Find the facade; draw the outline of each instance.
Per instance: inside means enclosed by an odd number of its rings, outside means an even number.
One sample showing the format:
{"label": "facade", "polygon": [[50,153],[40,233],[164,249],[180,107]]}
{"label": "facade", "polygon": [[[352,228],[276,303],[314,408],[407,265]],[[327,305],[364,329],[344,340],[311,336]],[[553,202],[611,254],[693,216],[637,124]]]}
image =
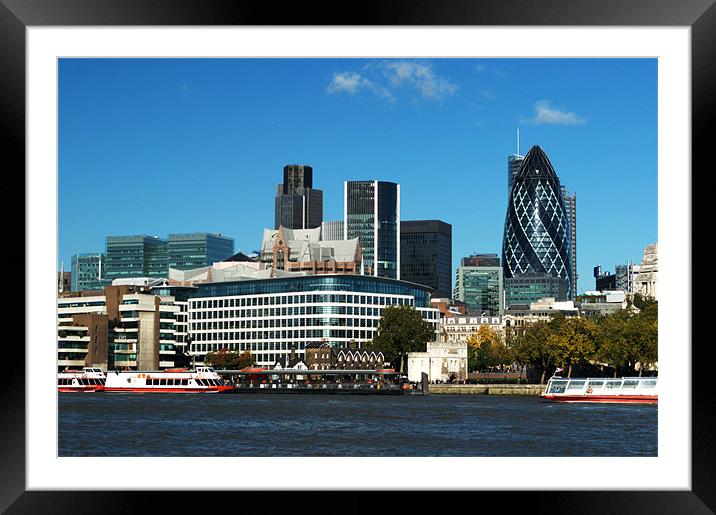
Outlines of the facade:
{"label": "facade", "polygon": [[71,261],[71,288],[65,291],[84,291],[101,290],[106,286],[111,285],[111,279],[107,279],[104,272],[105,262],[105,255],[100,253],[79,253],[72,256]]}
{"label": "facade", "polygon": [[438,341],[426,343],[426,352],[408,352],[408,380],[414,382],[421,382],[423,372],[427,374],[429,382],[461,382],[467,380],[468,355],[466,342],[455,342]]}
{"label": "facade", "polygon": [[579,309],[575,306],[573,301],[558,301],[554,298],[545,298],[538,301],[523,305],[513,305],[506,309],[503,318],[503,326],[519,328],[525,325],[539,321],[548,321],[557,313],[561,313],[567,318],[579,317]]}
{"label": "facade", "polygon": [[340,240],[344,239],[344,223],[341,219],[337,221],[322,222],[321,229],[321,240],[332,241]]}
{"label": "facade", "polygon": [[643,253],[643,257],[641,263],[638,268],[638,272],[634,276],[634,293],[638,293],[644,296],[658,299],[658,292],[657,288],[658,278],[658,243],[653,243],[646,246]]}
{"label": "facade", "polygon": [[343,348],[336,348],[324,343],[319,344],[309,344],[305,350],[305,363],[308,370],[376,370],[384,367],[385,363],[385,359],[382,351],[373,349]]}
{"label": "facade", "polygon": [[502,255],[502,264],[504,271],[506,295],[510,297],[509,288],[513,283],[509,279],[524,274],[545,274],[562,279],[567,286],[564,298],[560,295],[559,300],[565,300],[572,295],[574,280],[572,265],[571,231],[560,182],[547,156],[541,147],[533,146],[525,157],[519,171],[514,179],[510,193],[505,221]]}
{"label": "facade", "polygon": [[101,292],[91,291],[69,293],[58,297],[58,370],[71,367],[96,366],[106,370],[122,369],[137,370],[153,370],[176,367],[178,362],[175,341],[175,326],[176,314],[180,309],[171,297],[162,298],[150,293],[148,287],[128,285],[108,286]]}
{"label": "facade", "polygon": [[362,273],[376,277],[400,279],[400,186],[396,183],[380,181],[345,181],[344,186],[344,239],[359,238],[363,260],[363,268]]}
{"label": "facade", "polygon": [[221,234],[203,233],[187,233],[185,234],[169,234],[166,248],[168,268],[173,268],[181,270],[187,270],[207,266],[230,257],[234,254],[234,240]]}
{"label": "facade", "polygon": [[581,317],[597,317],[617,312],[627,308],[627,296],[625,291],[588,291],[579,296],[577,306]]}
{"label": "facade", "polygon": [[514,276],[505,280],[505,308],[517,304],[528,304],[532,302],[536,302],[542,298],[547,298],[551,297],[560,300],[568,299],[569,285],[565,279],[546,273],[527,273]]}
{"label": "facade", "polygon": [[573,274],[573,280],[571,286],[571,295],[570,299],[575,299],[577,295],[578,272],[577,265],[577,200],[576,193],[569,193],[563,185],[562,190],[562,195],[564,200],[565,208],[569,224],[571,247],[571,267]]}
{"label": "facade", "polygon": [[277,361],[283,362],[292,348],[304,361],[307,345],[325,343],[334,348],[347,348],[355,341],[357,348],[375,336],[383,309],[392,305],[406,305],[415,307],[436,329],[439,322],[439,310],[430,307],[430,295],[427,287],[391,279],[357,275],[337,275],[291,276],[282,278],[230,280],[226,282],[196,283],[197,289],[189,299],[189,336],[191,340],[191,352],[198,365],[207,353],[225,348],[232,351],[251,351],[258,366],[269,366]]}
{"label": "facade", "polygon": [[511,191],[514,180],[519,170],[524,159],[524,157],[518,153],[508,155],[508,179],[507,186],[508,196]]}
{"label": "facade", "polygon": [[167,240],[155,236],[139,235],[131,236],[106,236],[106,245],[105,276],[110,281],[120,278],[145,277],[159,278],[166,277],[168,268],[167,253]]}
{"label": "facade", "polygon": [[463,316],[456,316],[454,317],[448,317],[441,319],[440,326],[441,340],[449,342],[462,342],[466,343],[468,338],[479,331],[482,326],[486,326],[498,334],[503,334],[503,319],[499,316],[481,316],[477,317]]}
{"label": "facade", "polygon": [[468,314],[475,315],[500,315],[503,311],[503,270],[501,266],[499,257],[495,254],[482,254],[463,258],[457,270],[453,298],[464,303]]}
{"label": "facade", "polygon": [[281,226],[293,229],[304,229],[320,227],[322,222],[323,210],[323,192],[313,188],[313,170],[311,166],[290,164],[283,168],[283,183],[277,185],[275,201],[275,226],[276,230]]}
{"label": "facade", "polygon": [[595,281],[595,287],[597,291],[617,290],[617,275],[611,273],[607,271],[602,271],[601,266],[598,266],[593,268]]}
{"label": "facade", "polygon": [[400,221],[400,276],[402,280],[424,285],[432,289],[436,296],[443,297],[450,296],[451,288],[452,246],[452,225],[438,220],[420,220],[416,221]]}
{"label": "facade", "polygon": [[361,257],[361,250],[358,239],[327,241],[321,239],[321,227],[303,230],[280,227],[276,230],[265,229],[262,242],[261,262],[274,271],[301,272],[308,274],[332,274],[339,273],[356,274],[360,273]]}

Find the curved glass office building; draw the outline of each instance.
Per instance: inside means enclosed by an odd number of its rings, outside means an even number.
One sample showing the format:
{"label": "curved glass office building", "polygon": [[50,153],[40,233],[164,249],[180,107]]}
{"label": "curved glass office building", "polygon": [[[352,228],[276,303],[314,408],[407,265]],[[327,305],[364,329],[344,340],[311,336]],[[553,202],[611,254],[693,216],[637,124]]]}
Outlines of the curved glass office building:
{"label": "curved glass office building", "polygon": [[567,283],[567,291],[570,298],[574,279],[571,261],[571,240],[568,214],[566,210],[559,179],[549,159],[541,147],[533,146],[525,157],[515,177],[510,191],[505,222],[502,255],[505,280],[524,274],[533,273],[547,274],[564,279]]}
{"label": "curved glass office building", "polygon": [[415,307],[425,320],[433,324],[437,335],[440,311],[430,307],[430,295],[427,287],[409,282],[370,276],[340,274],[336,275],[319,275],[196,284],[197,289],[189,297],[189,332],[191,339],[190,354],[194,356],[197,364],[203,361],[206,354],[223,348],[237,352],[250,351],[259,365],[271,365],[278,360],[283,361],[294,348],[297,355],[303,357],[305,346],[311,343],[327,343],[335,347],[346,347],[351,340],[359,344],[372,340],[378,328],[378,324],[384,308],[391,305],[405,305]]}

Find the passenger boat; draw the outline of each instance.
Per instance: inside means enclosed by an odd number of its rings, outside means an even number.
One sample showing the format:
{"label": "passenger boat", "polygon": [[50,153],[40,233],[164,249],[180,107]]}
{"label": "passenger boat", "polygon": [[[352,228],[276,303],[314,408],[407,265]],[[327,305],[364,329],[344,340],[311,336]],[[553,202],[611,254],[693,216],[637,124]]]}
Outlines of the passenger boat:
{"label": "passenger boat", "polygon": [[108,371],[104,392],[110,392],[161,393],[220,393],[234,390],[234,386],[226,384],[212,367],[197,367],[196,370],[182,369],[159,371]]}
{"label": "passenger boat", "polygon": [[549,379],[546,389],[540,396],[544,401],[574,403],[613,403],[636,404],[658,404],[658,399],[657,385],[658,377],[627,377],[610,379],[606,378],[563,378],[556,375]]}
{"label": "passenger boat", "polygon": [[99,392],[104,390],[106,377],[105,373],[99,368],[94,368],[86,367],[81,370],[68,370],[58,373],[57,382],[58,392]]}

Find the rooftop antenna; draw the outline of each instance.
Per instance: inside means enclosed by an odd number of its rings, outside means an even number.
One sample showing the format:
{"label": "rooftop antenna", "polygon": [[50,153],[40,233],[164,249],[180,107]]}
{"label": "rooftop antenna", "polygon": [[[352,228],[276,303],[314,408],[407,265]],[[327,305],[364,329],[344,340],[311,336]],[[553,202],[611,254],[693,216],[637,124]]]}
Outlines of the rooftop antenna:
{"label": "rooftop antenna", "polygon": [[519,132],[519,126],[517,129],[517,155],[520,155]]}

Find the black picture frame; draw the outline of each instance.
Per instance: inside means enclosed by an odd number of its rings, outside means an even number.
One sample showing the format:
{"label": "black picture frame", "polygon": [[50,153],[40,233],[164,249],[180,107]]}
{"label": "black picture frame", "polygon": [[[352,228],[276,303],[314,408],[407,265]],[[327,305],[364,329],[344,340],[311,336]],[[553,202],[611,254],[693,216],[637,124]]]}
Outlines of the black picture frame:
{"label": "black picture frame", "polygon": [[[713,172],[708,127],[713,126],[716,100],[716,0],[541,0],[454,0],[448,3],[429,0],[364,2],[349,5],[299,2],[277,8],[274,4],[223,0],[0,0],[0,131],[6,144],[5,161],[14,163],[5,174],[25,170],[25,28],[30,26],[201,25],[471,25],[634,26],[691,26],[692,120],[692,170],[701,170],[698,189],[692,189],[692,206],[707,204]],[[492,501],[534,513],[714,513],[716,509],[716,446],[711,444],[714,402],[706,384],[710,377],[708,367],[692,367],[692,487],[690,491],[580,491],[466,492],[451,499],[451,504],[467,502],[467,507],[490,506]],[[237,509],[250,509],[251,501],[240,492],[170,492],[25,491],[25,395],[22,387],[0,389],[2,413],[0,428],[0,509],[9,514],[32,513],[66,513],[81,514],[142,512],[156,501],[172,506],[172,511],[195,511],[199,507],[212,509],[219,500],[231,499]],[[17,355],[10,368],[3,364],[6,385],[25,385],[25,356]],[[710,363],[707,354],[711,343],[706,339],[691,347],[692,364]],[[705,270],[710,253],[692,251],[692,270]],[[321,493],[319,511],[341,503],[342,495]],[[708,218],[692,216],[692,234],[707,233]],[[273,492],[270,500],[279,504],[296,502],[291,492]],[[412,501],[424,504],[430,492],[412,492]],[[3,267],[19,267],[16,254],[12,259],[2,258]],[[669,316],[693,321],[691,311]],[[677,343],[687,349],[694,337],[685,334],[686,341]],[[691,305],[697,305],[699,291],[693,289]],[[18,191],[25,192],[23,180],[19,180]],[[26,324],[33,314],[25,313]],[[251,509],[261,509],[262,502]]]}

